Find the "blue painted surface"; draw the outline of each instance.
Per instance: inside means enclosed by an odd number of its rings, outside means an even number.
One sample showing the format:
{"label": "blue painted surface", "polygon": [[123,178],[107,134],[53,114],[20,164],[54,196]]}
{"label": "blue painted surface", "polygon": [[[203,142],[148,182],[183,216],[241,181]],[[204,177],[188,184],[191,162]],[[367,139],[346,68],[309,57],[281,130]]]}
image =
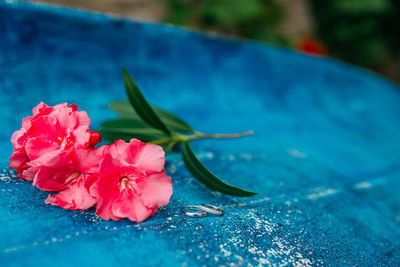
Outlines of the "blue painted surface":
{"label": "blue painted surface", "polygon": [[[160,266],[293,264],[308,265],[400,265],[400,89],[386,80],[367,72],[333,60],[310,57],[277,47],[248,42],[238,42],[210,37],[166,26],[139,23],[95,14],[9,1],[0,1],[0,145],[0,259],[1,266],[46,266],[107,265]],[[32,107],[41,101],[51,105],[66,101],[88,111],[94,130],[102,121],[116,116],[105,107],[111,101],[125,98],[120,71],[121,64],[131,72],[146,96],[152,103],[178,114],[203,132],[235,132],[254,130],[255,136],[233,140],[208,140],[193,142],[193,148],[209,168],[232,184],[262,193],[254,197],[243,199],[220,195],[209,191],[186,171],[178,154],[168,155],[167,169],[174,181],[174,194],[169,205],[141,225],[125,220],[117,222],[100,220],[92,211],[69,211],[43,204],[47,194],[14,177],[14,172],[7,170],[8,158],[12,150],[10,139],[12,132],[20,128],[22,118],[29,115]],[[223,217],[187,218],[179,213],[182,205],[206,203],[223,206],[226,213]]]}

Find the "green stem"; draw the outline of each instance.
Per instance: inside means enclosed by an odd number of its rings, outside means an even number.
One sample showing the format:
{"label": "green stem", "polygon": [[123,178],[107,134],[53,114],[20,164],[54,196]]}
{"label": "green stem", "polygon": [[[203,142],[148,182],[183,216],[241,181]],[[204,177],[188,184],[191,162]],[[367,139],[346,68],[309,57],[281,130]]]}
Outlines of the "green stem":
{"label": "green stem", "polygon": [[175,144],[176,143],[194,140],[201,139],[209,138],[220,139],[225,139],[236,138],[251,135],[254,133],[251,131],[247,131],[247,132],[231,134],[209,134],[197,133],[191,136],[181,135],[174,135],[169,138],[162,139],[156,140],[149,142],[152,144],[164,144],[169,143],[171,142]]}
{"label": "green stem", "polygon": [[217,139],[226,139],[235,138],[252,135],[253,133],[253,131],[247,131],[247,132],[232,134],[204,134],[200,133],[195,135],[193,139],[214,138]]}

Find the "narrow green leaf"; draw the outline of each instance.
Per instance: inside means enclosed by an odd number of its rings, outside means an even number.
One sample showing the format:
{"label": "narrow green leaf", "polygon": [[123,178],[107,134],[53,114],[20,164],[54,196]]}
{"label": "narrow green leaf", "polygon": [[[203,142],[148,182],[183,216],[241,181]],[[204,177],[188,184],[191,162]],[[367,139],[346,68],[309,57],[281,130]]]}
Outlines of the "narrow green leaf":
{"label": "narrow green leaf", "polygon": [[190,147],[188,142],[184,142],[182,154],[183,160],[187,168],[192,175],[209,188],[216,191],[226,194],[234,196],[245,197],[252,196],[258,193],[247,191],[237,187],[228,184],[223,181],[210,172],[200,161],[193,152]]}
{"label": "narrow green leaf", "polygon": [[129,100],[132,106],[136,112],[145,122],[154,127],[161,130],[171,136],[171,132],[165,124],[161,120],[151,107],[147,102],[136,84],[133,79],[127,71],[122,67],[123,74],[123,78],[126,92]]}
{"label": "narrow green leaf", "polygon": [[138,118],[139,119],[124,118],[120,118],[118,119],[114,119],[103,122],[101,125],[102,128],[150,128],[160,132],[162,131],[155,129],[149,125]]}
{"label": "narrow green leaf", "polygon": [[104,132],[110,133],[117,134],[135,135],[136,134],[141,135],[158,136],[162,138],[168,138],[169,136],[162,132],[156,129],[152,128],[105,128],[101,128],[100,130]]}
{"label": "narrow green leaf", "polygon": [[166,135],[160,135],[141,130],[137,131],[115,130],[114,131],[106,128],[104,129],[99,129],[98,131],[102,136],[103,138],[107,140],[114,141],[120,139],[128,142],[133,138],[139,139],[140,140],[144,142],[150,142],[156,140],[163,139],[169,137]]}
{"label": "narrow green leaf", "polygon": [[192,133],[196,131],[187,123],[178,117],[173,114],[166,111],[162,109],[152,106],[154,110],[164,123],[172,129],[176,131],[185,132],[190,132]]}
{"label": "narrow green leaf", "polygon": [[109,108],[113,110],[115,112],[122,118],[128,118],[137,119],[141,119],[137,114],[133,107],[131,105],[129,101],[117,101],[108,104]]}
{"label": "narrow green leaf", "polygon": [[[151,106],[155,113],[159,116],[161,120],[169,129],[180,132],[195,132],[193,128],[187,123],[178,117],[162,109],[158,108],[154,106]],[[109,107],[118,114],[119,114],[121,118],[125,118],[140,119],[139,115],[136,112],[128,101],[118,101],[109,104]]]}
{"label": "narrow green leaf", "polygon": [[121,118],[122,119],[110,120],[103,123],[101,128],[98,130],[102,135],[105,139],[113,141],[119,139],[123,140],[128,141],[133,138],[136,138],[142,141],[147,142],[162,139],[168,138],[170,136],[159,130],[152,127],[140,120]]}
{"label": "narrow green leaf", "polygon": [[111,142],[113,142],[116,140],[123,140],[127,142],[129,142],[132,138],[136,138],[144,142],[147,142],[141,138],[136,137],[131,135],[131,134],[113,133],[109,133],[109,132],[102,130],[104,129],[99,129],[98,131],[102,136],[102,138]]}

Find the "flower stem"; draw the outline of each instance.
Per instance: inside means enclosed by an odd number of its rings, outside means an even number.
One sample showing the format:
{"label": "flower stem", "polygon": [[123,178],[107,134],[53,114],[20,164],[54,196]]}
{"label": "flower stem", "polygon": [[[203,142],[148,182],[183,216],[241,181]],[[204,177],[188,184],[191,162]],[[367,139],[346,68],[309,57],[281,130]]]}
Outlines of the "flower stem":
{"label": "flower stem", "polygon": [[247,131],[247,132],[231,134],[204,134],[200,133],[193,136],[196,137],[190,140],[199,139],[209,138],[222,139],[226,139],[235,138],[252,135],[253,133],[253,131]]}
{"label": "flower stem", "polygon": [[209,134],[197,133],[193,135],[189,136],[185,135],[174,135],[169,138],[155,140],[148,143],[155,144],[164,144],[169,143],[171,142],[175,144],[181,142],[189,141],[193,140],[210,138],[219,139],[225,139],[236,138],[251,135],[253,134],[253,131],[247,131],[247,132],[231,134]]}

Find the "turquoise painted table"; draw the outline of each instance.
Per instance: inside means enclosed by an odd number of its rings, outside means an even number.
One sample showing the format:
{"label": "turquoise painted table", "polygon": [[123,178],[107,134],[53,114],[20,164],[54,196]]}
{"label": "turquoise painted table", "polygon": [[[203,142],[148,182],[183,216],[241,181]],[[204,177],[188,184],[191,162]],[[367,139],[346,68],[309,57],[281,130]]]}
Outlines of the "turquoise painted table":
{"label": "turquoise painted table", "polygon": [[[102,15],[40,5],[0,0],[0,168],[0,266],[96,266],[112,265],[133,266],[300,265],[375,265],[400,265],[400,90],[396,85],[371,73],[330,59],[307,56],[282,48],[250,42],[240,42],[207,36],[168,26],[140,23]],[[94,211],[69,211],[43,204],[47,194],[16,178],[14,172],[7,169],[9,156],[12,150],[10,138],[13,131],[19,129],[22,117],[29,115],[32,107],[41,101],[51,105],[66,101],[87,110],[95,128],[105,120],[116,116],[106,108],[108,102],[125,98],[120,70],[121,65],[125,66],[134,76],[147,98],[154,104],[176,113],[203,132],[235,132],[254,130],[255,136],[227,141],[206,140],[193,143],[193,148],[207,166],[230,183],[262,194],[246,199],[229,197],[211,192],[188,174],[178,154],[167,156],[167,170],[174,183],[174,194],[169,205],[143,223],[103,221],[94,215]],[[222,206],[225,210],[225,216],[196,219],[183,216],[180,210],[183,205],[206,203]]]}

